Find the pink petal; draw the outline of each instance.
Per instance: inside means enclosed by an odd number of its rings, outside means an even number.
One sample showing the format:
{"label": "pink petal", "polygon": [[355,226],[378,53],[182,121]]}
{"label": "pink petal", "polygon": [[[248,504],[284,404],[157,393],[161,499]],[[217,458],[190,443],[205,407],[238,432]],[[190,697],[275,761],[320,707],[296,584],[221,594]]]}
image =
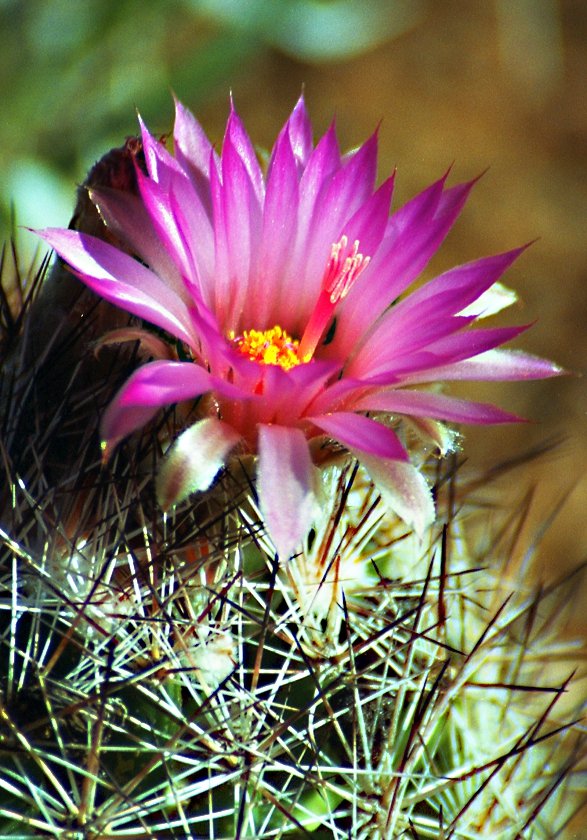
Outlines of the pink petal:
{"label": "pink petal", "polygon": [[257,473],[257,487],[261,512],[268,532],[282,561],[287,561],[309,530],[318,511],[318,505],[315,489],[315,474],[306,439],[299,429],[273,425],[259,425],[258,444],[259,453]]}
{"label": "pink petal", "polygon": [[[324,187],[331,179],[334,173],[340,169],[341,162],[339,148],[334,125],[332,125],[319,141],[310,156],[306,167],[300,180],[300,196],[299,219],[300,230],[306,234],[311,222],[316,202]],[[302,240],[305,246],[305,234]]]}
{"label": "pink petal", "polygon": [[227,125],[221,157],[223,165],[225,156],[229,149],[237,155],[247,171],[259,205],[262,206],[265,191],[263,175],[257,157],[254,147],[231,101],[231,110]]}
{"label": "pink petal", "polygon": [[390,318],[397,319],[397,326],[401,329],[403,318],[415,311],[419,317],[426,317],[430,311],[437,317],[456,315],[476,300],[499,279],[504,272],[525,249],[526,246],[508,252],[477,260],[454,268],[440,275],[412,293],[392,308],[389,313]]}
{"label": "pink petal", "polygon": [[176,440],[166,455],[157,479],[157,497],[159,505],[165,510],[187,498],[192,493],[207,490],[224,464],[229,453],[239,443],[240,435],[231,426],[211,416],[201,420],[184,431]]}
{"label": "pink petal", "polygon": [[428,349],[440,362],[444,363],[474,356],[512,340],[529,328],[530,324],[511,327],[469,330],[444,337],[430,345]]}
{"label": "pink petal", "polygon": [[303,95],[301,95],[285,127],[289,135],[291,145],[295,159],[301,167],[305,167],[309,159],[313,147],[312,132],[312,128],[306,108]]}
{"label": "pink petal", "polygon": [[467,381],[471,380],[492,381],[507,381],[541,379],[565,374],[565,370],[552,362],[518,350],[492,349],[470,358],[446,365],[432,368],[406,375],[402,380],[408,384],[418,384],[433,381]]}
{"label": "pink petal", "polygon": [[214,299],[211,306],[221,327],[225,329],[228,312],[228,303],[231,292],[228,237],[225,218],[223,188],[221,170],[212,164],[210,170],[210,184],[213,216],[215,262],[213,274],[214,280]]}
{"label": "pink petal", "polygon": [[321,208],[321,197],[326,187],[340,167],[340,154],[334,126],[331,126],[328,131],[320,140],[311,155],[299,183],[299,198],[297,218],[297,235],[292,262],[287,277],[287,282],[295,283],[299,302],[300,317],[308,319],[309,313],[314,304],[324,265],[320,267],[319,276],[313,277],[307,288],[300,283],[306,271],[308,250],[314,237],[314,228],[313,223],[315,208]]}
{"label": "pink petal", "polygon": [[213,389],[223,392],[232,397],[241,396],[238,390],[219,380],[197,364],[160,360],[146,364],[134,372],[117,394],[104,413],[101,425],[102,436],[110,450],[123,438],[147,423],[161,407],[185,400],[192,399]]}
{"label": "pink petal", "polygon": [[194,346],[195,339],[192,332],[190,314],[185,304],[174,291],[151,271],[129,256],[100,239],[71,230],[48,229],[36,232],[67,262],[84,283],[102,297],[134,315],[144,319],[186,342],[190,346]]}
{"label": "pink petal", "polygon": [[314,295],[317,296],[325,267],[333,244],[337,243],[345,231],[346,223],[355,213],[373,194],[376,171],[377,147],[377,135],[372,135],[333,176],[330,182],[321,192],[313,212],[311,235],[308,239],[305,257],[305,276],[300,278],[303,286],[313,287]]}
{"label": "pink petal", "polygon": [[190,180],[182,173],[170,172],[164,188],[159,184],[145,176],[138,169],[137,179],[142,198],[158,235],[190,290],[196,287],[208,306],[213,293],[210,287],[214,264],[214,239],[211,221]]}
{"label": "pink petal", "polygon": [[335,362],[318,362],[306,365],[300,365],[286,372],[277,365],[259,365],[246,359],[241,354],[234,352],[231,357],[230,362],[235,385],[252,401],[249,409],[256,422],[278,425],[291,426],[306,417],[306,410],[317,394],[323,391],[326,383],[339,369]]}
{"label": "pink petal", "polygon": [[353,452],[362,452],[384,458],[402,461],[408,461],[408,455],[393,430],[386,426],[362,415],[349,412],[336,412],[328,415],[311,416],[307,418],[331,437]]}
{"label": "pink petal", "polygon": [[363,379],[375,384],[385,385],[389,382],[396,382],[398,378],[404,383],[415,373],[437,368],[482,353],[514,338],[529,327],[525,325],[518,327],[468,330],[443,337],[418,350],[411,349],[394,359],[386,359],[382,364],[378,364],[372,359],[372,365],[367,365],[363,358],[360,365],[353,365],[353,370],[356,376],[363,374]]}
{"label": "pink petal", "polygon": [[213,274],[215,257],[213,228],[206,211],[190,184],[184,178],[171,181],[169,193],[169,206],[172,216],[176,223],[180,240],[187,258],[186,263],[192,271],[183,275],[191,290],[195,286],[208,307],[213,299]]}
{"label": "pink petal", "polygon": [[348,221],[344,223],[342,232],[347,235],[349,242],[359,241],[359,251],[366,256],[370,256],[376,252],[381,242],[388,222],[390,205],[394,186],[394,178],[391,177],[384,182],[374,194],[370,196]]}
{"label": "pink petal", "polygon": [[337,412],[354,406],[356,400],[366,392],[373,390],[373,385],[364,381],[345,377],[338,379],[318,393],[307,409],[307,416]]}
{"label": "pink petal", "polygon": [[[214,215],[216,264],[214,270],[215,300],[214,309],[225,332],[232,331],[238,334],[240,325],[239,320],[247,298],[251,273],[258,248],[261,225],[261,206],[256,197],[249,173],[231,142],[227,139],[224,145],[222,157],[222,182],[213,171],[211,180]],[[247,324],[243,328],[249,328],[255,325]]]}
{"label": "pink petal", "polygon": [[193,114],[176,99],[175,104],[176,111],[174,129],[175,157],[190,177],[202,204],[211,217],[211,206],[209,186],[210,158],[216,156],[213,148],[202,127]]}
{"label": "pink petal", "polygon": [[337,333],[334,338],[332,351],[344,353],[349,348],[354,347],[375,321],[416,278],[425,267],[454,223],[475,181],[453,187],[443,192],[446,175],[393,214],[390,219],[387,233],[379,249],[372,259],[369,269],[370,282],[357,283],[339,309]]}
{"label": "pink petal", "polygon": [[[206,306],[201,303],[191,311],[195,331],[198,337],[198,346],[193,350],[200,362],[215,374],[224,378],[233,364],[236,353],[220,329],[215,317]],[[241,360],[246,361],[243,355],[238,354]]]}
{"label": "pink petal", "polygon": [[314,382],[320,381],[322,389],[326,380],[334,378],[335,374],[339,373],[342,366],[341,363],[333,360],[325,360],[315,359],[309,364],[302,364],[291,369],[288,374],[294,381],[297,387],[306,387]]}
{"label": "pink petal", "polygon": [[408,311],[404,317],[394,318],[393,307],[347,366],[348,375],[358,377],[376,377],[388,371],[395,373],[401,360],[415,358],[418,351],[427,352],[441,340],[458,332],[475,320],[473,316],[469,318],[452,317],[443,315],[437,316],[434,310],[423,313],[419,316],[417,311]]}
{"label": "pink petal", "polygon": [[300,177],[307,164],[313,149],[312,128],[302,95],[296,104],[291,114],[279,133],[273,147],[267,168],[267,173],[271,170],[277,150],[285,136],[293,153],[296,171]]}
{"label": "pink petal", "polygon": [[294,330],[295,325],[282,315],[292,307],[281,307],[283,280],[287,273],[287,264],[290,259],[297,228],[298,184],[297,168],[288,133],[283,133],[277,143],[268,175],[258,262],[243,316],[243,324],[254,325],[259,329],[270,328],[278,323],[290,332]]}
{"label": "pink petal", "polygon": [[[172,209],[169,198],[171,186],[176,179],[173,175],[167,179],[167,183],[165,188],[155,181],[145,176],[138,169],[137,180],[142,198],[157,233],[176,265],[181,275],[192,279],[196,272],[190,249],[184,233],[181,229]],[[185,181],[188,181],[183,176],[179,176]]]}
{"label": "pink petal", "polygon": [[421,391],[391,390],[384,392],[377,392],[357,400],[353,407],[360,410],[382,411],[419,417],[428,417],[448,421],[472,424],[482,424],[520,422],[522,418],[491,405],[464,400],[444,395]]}
{"label": "pink petal", "polygon": [[250,179],[239,157],[232,154],[230,145],[223,153],[223,207],[229,275],[229,296],[226,302],[227,313],[223,321],[225,331],[233,330],[239,332],[240,317],[245,305],[254,257],[256,253],[257,238],[260,227],[260,208],[253,205],[255,201]]}
{"label": "pink petal", "polygon": [[288,418],[302,418],[307,414],[309,406],[318,394],[323,392],[327,382],[339,371],[339,366],[336,362],[316,361],[311,364],[301,365],[287,372],[287,377],[291,384],[291,393],[283,397],[276,396],[277,409],[275,413],[275,421],[287,426]]}
{"label": "pink petal", "polygon": [[[182,171],[179,162],[170,154],[162,143],[154,138],[150,133],[139,115],[139,122],[141,130],[143,150],[148,173],[150,177],[164,189],[167,188],[169,179],[172,173],[181,175]],[[137,172],[140,171],[137,167]]]}
{"label": "pink petal", "polygon": [[128,246],[130,252],[136,255],[156,274],[165,278],[166,282],[175,290],[180,297],[185,297],[185,288],[181,280],[180,274],[167,249],[159,238],[144,203],[138,196],[125,192],[108,188],[100,188],[90,190],[90,197],[110,230]]}

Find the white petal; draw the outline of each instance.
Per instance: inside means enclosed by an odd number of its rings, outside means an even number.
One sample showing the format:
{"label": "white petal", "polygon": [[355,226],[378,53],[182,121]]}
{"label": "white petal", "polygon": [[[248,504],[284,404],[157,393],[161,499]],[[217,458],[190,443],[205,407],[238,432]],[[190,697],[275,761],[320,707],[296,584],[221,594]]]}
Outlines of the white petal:
{"label": "white petal", "polygon": [[157,478],[157,496],[159,504],[165,509],[180,502],[192,493],[208,489],[225,462],[228,454],[240,440],[240,435],[229,425],[215,418],[205,418],[190,427],[179,436],[170,449]]}
{"label": "white petal", "polygon": [[517,293],[500,282],[496,282],[476,300],[457,314],[460,316],[466,317],[475,316],[477,319],[491,316],[512,305],[519,299]]}
{"label": "white petal", "polygon": [[419,470],[409,463],[388,459],[382,459],[356,451],[355,453],[377,487],[385,504],[409,526],[413,528],[418,536],[422,537],[426,529],[435,521],[435,509],[431,491]]}

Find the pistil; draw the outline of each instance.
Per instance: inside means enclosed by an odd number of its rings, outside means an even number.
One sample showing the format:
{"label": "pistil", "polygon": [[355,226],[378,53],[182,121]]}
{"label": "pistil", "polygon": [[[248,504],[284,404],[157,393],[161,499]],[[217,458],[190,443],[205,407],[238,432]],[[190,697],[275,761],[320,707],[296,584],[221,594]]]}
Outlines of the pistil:
{"label": "pistil", "polygon": [[371,257],[362,255],[359,251],[360,242],[356,240],[349,252],[348,245],[348,237],[344,234],[339,241],[332,245],[331,252],[324,274],[320,293],[314,309],[299,344],[298,353],[301,362],[308,362],[312,357],[324,333],[331,322],[337,305],[347,295],[355,281],[368,265]]}

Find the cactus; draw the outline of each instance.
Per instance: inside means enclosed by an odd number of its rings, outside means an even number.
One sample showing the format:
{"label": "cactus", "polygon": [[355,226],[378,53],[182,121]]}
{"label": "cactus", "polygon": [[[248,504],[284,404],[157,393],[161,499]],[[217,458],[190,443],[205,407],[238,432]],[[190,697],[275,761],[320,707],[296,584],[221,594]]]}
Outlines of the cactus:
{"label": "cactus", "polygon": [[85,451],[76,454],[73,476],[65,475],[57,487],[44,486],[43,465],[33,457],[25,481],[5,462],[10,488],[2,523],[0,748],[1,752],[0,837],[116,838],[121,837],[268,838],[334,837],[387,838],[560,837],[579,802],[576,773],[586,745],[574,706],[572,669],[579,651],[560,633],[566,581],[544,590],[507,584],[508,548],[527,511],[487,511],[458,470],[438,469],[435,481],[439,520],[422,541],[387,512],[367,475],[350,460],[335,464],[322,471],[322,514],[301,553],[285,564],[278,561],[258,515],[252,480],[228,470],[199,506],[187,501],[166,515],[158,511],[145,459],[158,459],[155,435],[145,434],[136,450],[123,450],[104,477]]}
{"label": "cactus", "polygon": [[186,421],[171,408],[136,439],[122,444],[106,468],[99,463],[98,416],[143,350],[133,346],[102,348],[98,360],[86,352],[113,311],[86,291],[69,306],[72,284],[61,301],[51,294],[63,265],[43,284],[46,265],[21,273],[15,251],[5,251],[2,263],[2,327],[0,551],[0,837],[105,840],[109,838],[356,838],[362,840],[401,838],[570,838],[572,820],[581,805],[580,784],[586,753],[580,706],[580,650],[563,628],[570,592],[580,571],[546,588],[534,584],[532,551],[516,570],[512,546],[520,534],[529,501],[510,512],[490,502],[492,477],[468,477],[455,458],[439,461],[410,439],[411,455],[433,486],[438,518],[421,536],[388,510],[364,468],[348,455],[336,452],[320,470],[320,511],[297,554],[282,561],[261,518],[253,471],[247,461],[229,463],[211,489],[164,512],[157,506],[155,477],[163,460],[162,441],[173,438]]}

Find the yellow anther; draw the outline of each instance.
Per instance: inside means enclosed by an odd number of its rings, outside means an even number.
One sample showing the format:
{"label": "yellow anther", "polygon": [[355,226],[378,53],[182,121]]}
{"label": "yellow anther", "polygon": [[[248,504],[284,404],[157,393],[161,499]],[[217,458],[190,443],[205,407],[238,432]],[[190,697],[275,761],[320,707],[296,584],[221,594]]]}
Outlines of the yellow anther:
{"label": "yellow anther", "polygon": [[257,330],[253,329],[244,331],[242,335],[233,340],[239,352],[253,361],[263,364],[280,366],[283,370],[288,370],[301,363],[297,350],[300,342],[292,338],[284,329],[277,325],[270,330]]}

